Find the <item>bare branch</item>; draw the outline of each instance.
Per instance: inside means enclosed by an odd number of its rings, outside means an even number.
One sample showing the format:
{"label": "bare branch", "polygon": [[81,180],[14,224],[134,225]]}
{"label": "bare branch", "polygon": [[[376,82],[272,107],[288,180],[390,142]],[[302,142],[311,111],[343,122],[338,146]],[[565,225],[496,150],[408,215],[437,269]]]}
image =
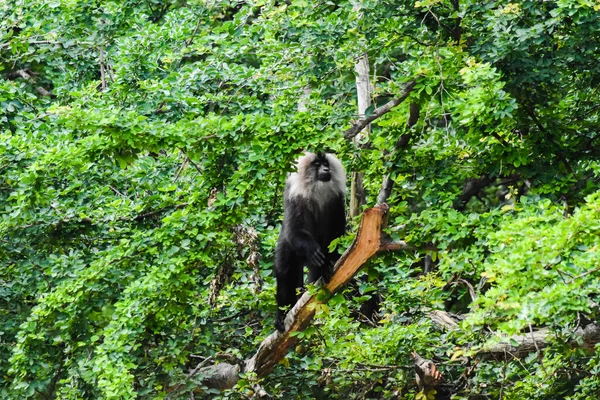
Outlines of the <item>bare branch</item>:
{"label": "bare branch", "polygon": [[393,99],[384,105],[374,110],[373,114],[358,121],[350,128],[343,133],[344,137],[347,139],[351,139],[359,133],[372,122],[383,115],[389,112],[393,108],[397,106],[403,102],[407,98],[414,88],[417,82],[413,80],[405,87],[404,91],[401,96]]}
{"label": "bare branch", "polygon": [[104,55],[103,46],[100,46],[99,51],[100,70],[101,76],[101,88],[103,92],[107,89],[106,76],[105,70]]}
{"label": "bare branch", "polygon": [[[409,116],[406,127],[408,132],[400,136],[394,147],[394,151],[407,147],[412,136],[412,129],[418,121],[420,116],[420,106],[416,103],[411,103],[410,106]],[[391,178],[390,174],[386,174],[383,179],[382,186],[377,198],[377,204],[381,204],[386,203],[392,191],[394,182]]]}
{"label": "bare branch", "polygon": [[572,279],[566,284],[570,284],[572,283],[576,280],[590,274],[600,271],[600,267],[596,267],[576,276],[572,277]]}
{"label": "bare branch", "polygon": [[[552,331],[547,328],[543,328],[536,331],[530,328],[529,332],[520,335],[502,336],[501,340],[497,343],[484,346],[477,351],[477,354],[486,357],[499,358],[504,359],[508,356],[509,358],[521,356],[542,349],[548,345],[552,339],[553,335]],[[595,344],[600,342],[600,326],[594,323],[591,323],[586,326],[575,329],[572,333],[570,344],[577,347],[583,347],[592,350]],[[458,319],[446,312],[440,310],[436,310],[429,313],[428,318],[437,326],[446,330],[450,330],[459,329]]]}

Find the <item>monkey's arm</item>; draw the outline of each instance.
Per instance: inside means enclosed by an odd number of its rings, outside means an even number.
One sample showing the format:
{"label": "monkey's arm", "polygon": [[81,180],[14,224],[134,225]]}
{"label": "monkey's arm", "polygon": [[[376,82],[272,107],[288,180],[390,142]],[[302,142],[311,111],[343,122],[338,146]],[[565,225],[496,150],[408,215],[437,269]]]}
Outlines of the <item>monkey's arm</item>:
{"label": "monkey's arm", "polygon": [[336,201],[335,208],[332,213],[333,223],[335,238],[337,238],[345,234],[346,230],[346,216],[344,196],[340,195]]}
{"label": "monkey's arm", "polygon": [[291,200],[286,196],[284,205],[285,213],[283,227],[285,231],[286,240],[294,251],[306,260],[310,266],[320,267],[325,263],[326,259],[319,243],[313,233],[315,228],[312,216],[312,212],[304,201],[295,199]]}
{"label": "monkey's arm", "polygon": [[290,241],[293,249],[304,257],[310,265],[318,267],[324,265],[326,258],[320,248],[320,246],[313,236],[307,230],[299,230],[292,233]]}

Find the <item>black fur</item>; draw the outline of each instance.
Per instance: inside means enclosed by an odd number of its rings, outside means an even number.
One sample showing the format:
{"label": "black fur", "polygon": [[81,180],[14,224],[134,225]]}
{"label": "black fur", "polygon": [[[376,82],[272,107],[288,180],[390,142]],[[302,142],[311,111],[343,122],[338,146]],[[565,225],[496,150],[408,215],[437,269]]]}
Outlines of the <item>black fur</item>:
{"label": "black fur", "polygon": [[275,274],[277,282],[276,298],[278,307],[275,326],[281,333],[285,329],[284,318],[288,308],[295,304],[298,298],[298,291],[303,285],[303,266],[309,267],[308,283],[313,283],[321,277],[328,283],[333,273],[333,266],[339,257],[338,253],[329,253],[328,248],[330,242],[344,234],[346,222],[345,209],[345,173],[341,164],[333,155],[309,153],[298,160],[298,172],[291,175],[287,182],[284,194],[284,218],[275,253]]}

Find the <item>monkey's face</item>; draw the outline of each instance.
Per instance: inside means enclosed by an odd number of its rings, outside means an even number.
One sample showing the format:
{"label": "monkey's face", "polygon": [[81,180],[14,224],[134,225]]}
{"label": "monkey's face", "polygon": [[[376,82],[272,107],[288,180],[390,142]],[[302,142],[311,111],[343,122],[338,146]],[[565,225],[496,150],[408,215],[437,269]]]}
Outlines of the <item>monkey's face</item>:
{"label": "monkey's face", "polygon": [[324,157],[318,157],[313,161],[312,166],[314,169],[316,176],[316,180],[324,182],[328,182],[331,180],[331,176],[328,160]]}

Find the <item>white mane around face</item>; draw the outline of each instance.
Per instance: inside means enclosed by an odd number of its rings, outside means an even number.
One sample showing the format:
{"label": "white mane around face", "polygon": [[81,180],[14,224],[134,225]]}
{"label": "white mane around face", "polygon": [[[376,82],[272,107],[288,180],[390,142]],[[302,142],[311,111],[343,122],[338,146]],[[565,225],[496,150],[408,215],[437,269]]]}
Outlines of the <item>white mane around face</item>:
{"label": "white mane around face", "polygon": [[287,181],[289,198],[300,197],[314,200],[321,205],[333,198],[340,195],[345,195],[346,189],[346,175],[342,164],[334,155],[327,153],[325,156],[329,164],[329,168],[332,179],[328,182],[317,181],[312,170],[311,163],[316,159],[317,155],[313,153],[307,153],[298,159],[297,164],[297,172],[290,175]]}

